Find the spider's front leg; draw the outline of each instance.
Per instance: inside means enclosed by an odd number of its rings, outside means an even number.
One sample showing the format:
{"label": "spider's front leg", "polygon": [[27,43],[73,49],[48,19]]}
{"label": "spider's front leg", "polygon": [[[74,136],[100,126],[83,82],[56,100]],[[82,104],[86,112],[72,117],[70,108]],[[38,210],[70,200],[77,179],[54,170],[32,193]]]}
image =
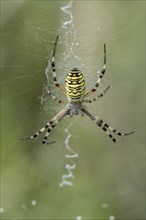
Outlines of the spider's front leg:
{"label": "spider's front leg", "polygon": [[51,121],[47,124],[49,124],[48,129],[42,142],[43,145],[48,144],[46,141],[49,135],[52,130],[59,122],[60,121],[67,115],[70,113],[70,108],[67,106],[61,110],[56,116],[54,116],[52,120],[49,120]]}
{"label": "spider's front leg", "polygon": [[47,131],[43,140],[42,143],[42,144],[46,145],[44,144],[50,144],[55,142],[56,141],[52,141],[47,143],[46,141],[49,135],[52,130],[58,123],[60,121],[67,115],[69,114],[70,110],[68,106],[67,106],[64,108],[57,114],[42,128],[33,135],[27,138],[20,139],[23,140],[33,139],[37,137],[41,134],[46,130],[47,130]]}
{"label": "spider's front leg", "polygon": [[119,136],[126,136],[134,133],[134,131],[127,133],[122,133],[112,127],[105,122],[96,115],[96,116],[91,113],[83,106],[81,110],[93,121],[94,121],[96,125],[100,127],[109,137],[110,138],[111,138],[113,142],[116,142],[116,140],[113,136],[109,131],[110,131],[118,135]]}

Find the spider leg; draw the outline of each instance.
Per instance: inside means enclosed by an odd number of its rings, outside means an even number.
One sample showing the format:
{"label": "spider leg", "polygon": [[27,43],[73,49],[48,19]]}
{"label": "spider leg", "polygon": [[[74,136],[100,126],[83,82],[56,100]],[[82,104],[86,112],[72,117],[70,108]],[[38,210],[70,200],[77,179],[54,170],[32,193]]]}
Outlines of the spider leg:
{"label": "spider leg", "polygon": [[52,130],[58,123],[61,120],[68,114],[69,114],[70,110],[71,109],[67,106],[64,108],[51,119],[47,124],[33,135],[27,138],[20,139],[23,140],[33,139],[37,137],[41,134],[47,129],[47,132],[45,136],[43,141],[41,142],[44,144],[49,144],[53,142],[46,143],[47,138]]}
{"label": "spider leg", "polygon": [[49,91],[47,86],[45,84],[44,86],[46,90],[46,91],[51,98],[57,103],[63,103],[64,101],[59,99],[55,96]]}
{"label": "spider leg", "polygon": [[98,99],[104,96],[104,95],[108,90],[110,87],[109,85],[104,91],[92,99],[87,99],[83,100],[83,102],[90,103],[92,103]]}
{"label": "spider leg", "polygon": [[119,136],[124,136],[129,135],[133,133],[134,133],[134,131],[127,133],[122,133],[117,130],[113,128],[97,116],[96,116],[91,113],[84,107],[82,107],[81,111],[87,115],[91,120],[95,122],[95,124],[99,126],[109,137],[110,138],[111,138],[113,142],[116,142],[116,140],[113,136],[108,130],[112,131],[113,132]]}
{"label": "spider leg", "polygon": [[69,114],[70,110],[70,108],[68,107],[66,108],[65,106],[65,108],[61,110],[58,114],[51,119],[49,123],[48,129],[42,142],[42,144],[47,145],[45,144],[50,144],[46,142],[47,139],[49,135],[52,130],[59,122],[60,121],[67,115]]}
{"label": "spider leg", "polygon": [[33,139],[37,137],[45,131],[48,127],[48,123],[38,131],[33,135],[29,137],[25,138],[20,139],[22,140],[26,140]]}
{"label": "spider leg", "polygon": [[56,70],[55,64],[55,60],[56,48],[59,36],[57,36],[56,39],[55,43],[54,48],[52,59],[51,63],[53,76],[53,80],[55,85],[57,89],[63,93],[65,95],[66,94],[64,89],[62,88],[57,79]]}
{"label": "spider leg", "polygon": [[103,77],[106,71],[106,44],[104,44],[104,61],[102,69],[99,73],[99,77],[94,86],[90,91],[86,93],[84,97],[90,96],[90,95],[96,91],[101,81],[101,80]]}

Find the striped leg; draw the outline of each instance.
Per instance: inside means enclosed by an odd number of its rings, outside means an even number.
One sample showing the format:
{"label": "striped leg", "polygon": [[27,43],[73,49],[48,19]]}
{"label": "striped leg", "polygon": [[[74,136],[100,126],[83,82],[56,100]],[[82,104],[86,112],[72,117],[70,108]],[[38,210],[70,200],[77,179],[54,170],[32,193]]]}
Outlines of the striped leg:
{"label": "striped leg", "polygon": [[81,110],[82,110],[82,112],[86,114],[91,120],[95,122],[95,124],[99,126],[109,137],[110,138],[111,138],[113,142],[116,142],[116,140],[113,136],[108,130],[112,131],[113,132],[119,136],[124,136],[129,135],[133,133],[134,133],[134,131],[127,133],[122,133],[117,130],[112,128],[111,126],[106,123],[101,119],[99,117],[92,114],[83,107]]}
{"label": "striped leg", "polygon": [[87,99],[83,100],[83,102],[90,103],[92,103],[98,99],[104,96],[104,95],[108,90],[110,87],[109,85],[104,91],[97,96],[92,99]]}
{"label": "striped leg", "polygon": [[47,86],[45,84],[44,86],[46,90],[46,91],[51,98],[57,103],[63,103],[64,101],[59,99],[55,96],[49,91]]}
{"label": "striped leg", "polygon": [[103,77],[106,71],[106,46],[104,43],[104,60],[103,67],[99,74],[99,77],[94,86],[90,91],[85,94],[85,97],[88,97],[89,96],[96,91],[101,81],[101,80]]}
{"label": "striped leg", "polygon": [[56,48],[59,36],[57,36],[56,39],[55,43],[54,48],[52,59],[51,63],[53,76],[53,80],[55,85],[57,89],[61,91],[64,95],[66,94],[65,91],[58,82],[56,72],[55,64],[55,60]]}
{"label": "striped leg", "polygon": [[27,138],[22,139],[20,140],[24,140],[33,139],[37,137],[41,134],[47,129],[47,131],[44,138],[42,142],[43,144],[47,144],[54,143],[54,141],[52,142],[46,143],[46,141],[49,135],[53,128],[57,125],[59,121],[63,119],[68,113],[69,115],[70,110],[68,106],[67,106],[63,109],[56,115],[42,128],[33,135]]}
{"label": "striped leg", "polygon": [[120,136],[124,136],[129,135],[134,133],[134,131],[126,133],[122,133],[120,132],[116,129],[115,129],[109,125],[107,123],[103,122],[103,127],[106,129],[108,129],[114,133]]}
{"label": "striped leg", "polygon": [[49,135],[52,130],[58,123],[60,121],[67,115],[70,113],[70,109],[67,107],[66,107],[63,109],[54,117],[53,118],[48,124],[49,124],[48,127],[48,129],[42,142],[42,144],[45,144],[43,145],[50,144],[46,142],[47,139]]}

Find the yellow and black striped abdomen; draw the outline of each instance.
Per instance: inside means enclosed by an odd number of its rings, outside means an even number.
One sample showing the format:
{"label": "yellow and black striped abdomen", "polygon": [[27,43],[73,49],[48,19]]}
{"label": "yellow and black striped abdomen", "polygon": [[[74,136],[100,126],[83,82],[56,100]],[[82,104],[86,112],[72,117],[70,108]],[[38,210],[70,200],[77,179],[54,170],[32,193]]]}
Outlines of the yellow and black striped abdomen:
{"label": "yellow and black striped abdomen", "polygon": [[65,82],[65,88],[67,97],[70,103],[71,102],[75,102],[82,101],[85,91],[85,83],[82,73],[77,68],[73,68],[75,69],[70,70],[66,77]]}

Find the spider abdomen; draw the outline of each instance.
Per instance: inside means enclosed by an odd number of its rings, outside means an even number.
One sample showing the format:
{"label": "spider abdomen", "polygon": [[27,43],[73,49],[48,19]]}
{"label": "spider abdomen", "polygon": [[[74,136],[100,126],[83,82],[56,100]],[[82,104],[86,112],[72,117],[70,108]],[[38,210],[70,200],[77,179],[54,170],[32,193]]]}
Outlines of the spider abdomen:
{"label": "spider abdomen", "polygon": [[65,82],[65,88],[67,97],[70,103],[71,102],[75,102],[82,101],[85,91],[85,82],[83,76],[83,75],[80,70],[76,69],[78,68],[73,68],[75,69],[70,70],[66,77]]}

